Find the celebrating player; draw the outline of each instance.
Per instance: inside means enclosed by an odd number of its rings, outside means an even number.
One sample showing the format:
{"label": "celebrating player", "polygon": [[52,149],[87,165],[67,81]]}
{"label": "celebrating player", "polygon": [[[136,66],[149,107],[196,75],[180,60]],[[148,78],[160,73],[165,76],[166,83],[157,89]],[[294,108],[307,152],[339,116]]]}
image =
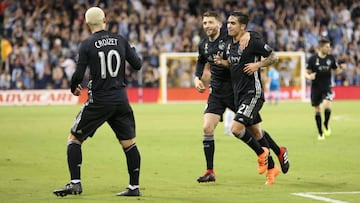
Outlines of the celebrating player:
{"label": "celebrating player", "polygon": [[92,81],[88,84],[88,100],[83,106],[76,118],[74,124],[71,129],[71,133],[68,139],[67,152],[68,165],[71,178],[71,182],[64,187],[56,190],[53,193],[58,196],[74,195],[82,193],[82,188],[80,174],[82,159],[81,145],[88,137],[92,137],[97,129],[105,122],[109,124],[123,148],[127,161],[128,172],[130,177],[129,184],[126,190],[117,194],[119,196],[140,196],[139,182],[140,164],[140,155],[135,140],[135,122],[132,108],[129,103],[125,87],[125,60],[136,70],[141,69],[141,61],[135,51],[123,37],[105,30],[106,20],[104,12],[99,7],[92,7],[87,10],[85,14],[85,19],[90,29],[92,34],[81,43],[76,70],[72,77],[71,84],[71,91],[75,96],[79,96],[81,91],[80,83],[82,82],[86,68],[89,67]]}

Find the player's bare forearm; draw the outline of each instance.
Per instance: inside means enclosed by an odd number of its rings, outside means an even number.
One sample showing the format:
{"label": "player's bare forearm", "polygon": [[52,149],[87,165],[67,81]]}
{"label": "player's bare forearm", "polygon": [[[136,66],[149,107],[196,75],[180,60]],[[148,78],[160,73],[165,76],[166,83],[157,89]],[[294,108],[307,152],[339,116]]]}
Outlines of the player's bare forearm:
{"label": "player's bare forearm", "polygon": [[258,68],[262,67],[266,67],[275,63],[276,61],[277,63],[278,58],[276,54],[274,53],[276,52],[272,52],[268,57],[263,60],[259,62],[259,66]]}
{"label": "player's bare forearm", "polygon": [[261,61],[255,63],[251,63],[245,64],[244,71],[246,74],[251,75],[260,68],[263,67],[265,67],[274,64],[278,59],[275,53],[273,51],[268,57]]}

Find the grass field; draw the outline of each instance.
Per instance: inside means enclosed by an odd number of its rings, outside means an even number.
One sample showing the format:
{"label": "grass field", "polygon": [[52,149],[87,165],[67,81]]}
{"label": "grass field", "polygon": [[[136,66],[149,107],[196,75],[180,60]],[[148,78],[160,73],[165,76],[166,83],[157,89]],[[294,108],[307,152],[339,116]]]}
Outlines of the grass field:
{"label": "grass field", "polygon": [[[219,125],[215,133],[216,143],[215,165],[217,182],[208,184],[198,184],[195,179],[205,171],[205,163],[202,148],[202,112],[205,104],[133,104],[137,123],[137,143],[142,156],[141,181],[142,196],[138,198],[116,197],[115,193],[124,189],[128,183],[128,178],[125,157],[110,128],[106,124],[98,130],[94,138],[87,140],[83,146],[82,182],[84,191],[82,195],[60,198],[53,195],[52,190],[61,187],[69,181],[66,160],[66,143],[69,130],[80,106],[66,106],[0,107],[0,202],[152,202],[181,203],[194,202],[198,203],[257,202],[360,202],[360,171],[359,152],[360,138],[359,134],[360,114],[359,101],[334,101],[331,121],[332,135],[323,141],[318,142],[313,111],[309,103],[293,102],[284,102],[277,106],[265,105],[262,110],[263,128],[270,132],[274,139],[280,144],[288,147],[291,166],[288,174],[280,174],[273,186],[264,186],[265,175],[257,175],[256,156],[245,144],[232,137],[223,134],[223,124]],[[293,193],[307,193],[309,192],[325,192],[321,194],[311,193],[320,199],[295,196]]]}

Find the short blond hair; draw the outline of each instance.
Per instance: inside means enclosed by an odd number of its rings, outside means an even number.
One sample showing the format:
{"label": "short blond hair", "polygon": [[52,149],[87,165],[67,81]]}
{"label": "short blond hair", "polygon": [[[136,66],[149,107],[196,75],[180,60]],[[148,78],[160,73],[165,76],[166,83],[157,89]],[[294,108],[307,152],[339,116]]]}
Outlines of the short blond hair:
{"label": "short blond hair", "polygon": [[90,25],[100,25],[104,23],[105,14],[104,13],[102,9],[98,7],[91,7],[86,11],[85,16],[86,23]]}

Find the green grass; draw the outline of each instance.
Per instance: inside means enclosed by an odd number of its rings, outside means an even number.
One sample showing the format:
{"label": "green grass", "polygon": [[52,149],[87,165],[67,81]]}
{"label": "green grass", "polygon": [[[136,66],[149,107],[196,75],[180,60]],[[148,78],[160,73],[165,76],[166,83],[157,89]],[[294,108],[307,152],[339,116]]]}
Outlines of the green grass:
{"label": "green grass", "polygon": [[[195,179],[205,171],[205,163],[202,148],[202,114],[205,104],[133,104],[137,123],[137,143],[142,157],[141,180],[142,198],[115,197],[115,193],[124,189],[129,184],[124,154],[113,133],[107,125],[102,126],[97,132],[94,138],[87,140],[83,145],[82,179],[84,191],[80,196],[55,197],[51,190],[61,187],[69,181],[66,159],[66,145],[70,127],[80,107],[76,106],[64,106],[0,107],[0,194],[1,202],[152,202],[180,203],[193,202],[201,203],[238,202],[319,202],[321,201],[295,196],[291,193],[308,192],[337,192],[360,191],[359,152],[360,138],[359,134],[360,114],[359,101],[337,101],[333,103],[333,111],[331,121],[332,135],[322,142],[317,140],[313,109],[309,103],[295,102],[284,102],[277,106],[265,105],[262,110],[263,126],[278,143],[288,147],[291,166],[288,175],[280,174],[273,186],[264,186],[265,175],[257,175],[256,156],[245,144],[232,137],[223,134],[223,125],[219,124],[215,134],[216,144],[215,165],[217,182],[208,184],[198,184]],[[346,202],[360,202],[360,194],[325,194],[321,196]]]}

